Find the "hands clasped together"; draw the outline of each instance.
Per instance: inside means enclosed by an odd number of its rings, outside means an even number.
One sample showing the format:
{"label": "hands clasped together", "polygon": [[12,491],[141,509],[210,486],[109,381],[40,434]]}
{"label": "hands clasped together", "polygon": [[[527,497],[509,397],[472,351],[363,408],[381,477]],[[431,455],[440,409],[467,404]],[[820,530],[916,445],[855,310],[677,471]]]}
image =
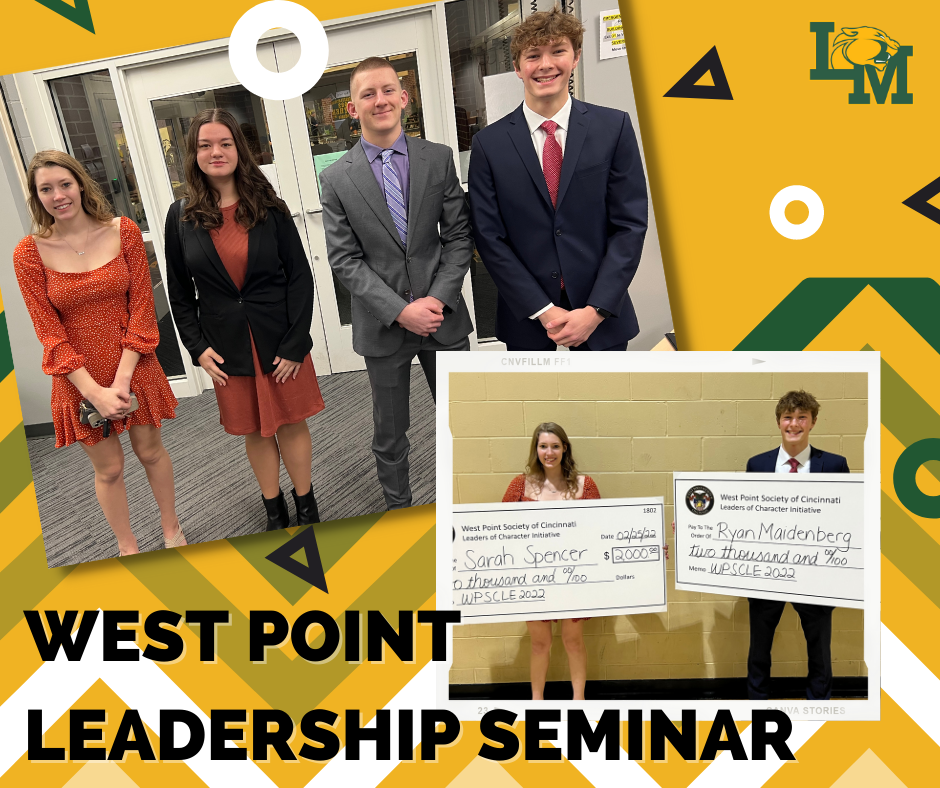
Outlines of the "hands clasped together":
{"label": "hands clasped together", "polygon": [[578,347],[587,340],[603,319],[592,306],[588,306],[570,311],[558,306],[552,306],[538,317],[549,337],[558,345],[569,347]]}
{"label": "hands clasped together", "polygon": [[432,296],[425,296],[409,303],[399,314],[396,319],[399,326],[413,333],[425,337],[436,332],[443,321],[444,302]]}

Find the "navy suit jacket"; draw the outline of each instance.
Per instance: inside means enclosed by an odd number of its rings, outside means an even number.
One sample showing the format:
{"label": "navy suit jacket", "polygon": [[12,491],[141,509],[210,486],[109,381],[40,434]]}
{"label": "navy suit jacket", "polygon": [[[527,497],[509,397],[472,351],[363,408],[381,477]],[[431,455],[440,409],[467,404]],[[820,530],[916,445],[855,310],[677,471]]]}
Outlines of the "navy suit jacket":
{"label": "navy suit jacket", "polygon": [[551,302],[560,305],[562,275],[571,307],[597,306],[613,313],[594,330],[586,345],[596,350],[627,342],[640,332],[628,290],[639,263],[647,226],[648,198],[642,162],[630,117],[622,111],[573,100],[556,205],[552,204],[522,107],[474,135],[469,170],[469,189],[473,231],[477,249],[499,292],[495,330],[499,340],[524,347],[539,348],[545,344],[547,334],[539,321],[528,318]]}
{"label": "navy suit jacket", "polygon": [[[810,473],[849,473],[849,468],[845,457],[837,454],[826,452],[810,446],[810,454],[809,467]],[[779,447],[770,451],[754,456],[747,461],[746,472],[755,472],[774,473],[779,452]]]}

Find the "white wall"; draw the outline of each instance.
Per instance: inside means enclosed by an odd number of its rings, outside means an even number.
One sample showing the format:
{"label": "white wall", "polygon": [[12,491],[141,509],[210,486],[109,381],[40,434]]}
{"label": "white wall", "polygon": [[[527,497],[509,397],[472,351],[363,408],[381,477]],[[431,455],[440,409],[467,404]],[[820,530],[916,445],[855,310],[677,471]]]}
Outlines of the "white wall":
{"label": "white wall", "polygon": [[[41,367],[43,349],[35,334],[31,320],[21,296],[12,264],[12,253],[18,242],[30,231],[30,221],[25,205],[25,196],[16,168],[23,168],[18,155],[12,148],[4,134],[0,133],[0,259],[0,289],[2,293],[24,423],[28,425],[51,422],[51,378],[43,373]],[[4,88],[9,88],[4,77]]]}
{"label": "white wall", "polygon": [[[599,29],[601,12],[618,8],[616,0],[581,0],[580,18],[586,29],[580,66],[584,87],[583,98],[586,102],[618,108],[630,114],[642,153],[643,146],[627,56],[599,61]],[[631,349],[648,350],[662,339],[664,334],[673,328],[654,213],[655,195],[651,194],[649,225],[640,266],[629,291],[638,317],[641,334],[629,344]]]}

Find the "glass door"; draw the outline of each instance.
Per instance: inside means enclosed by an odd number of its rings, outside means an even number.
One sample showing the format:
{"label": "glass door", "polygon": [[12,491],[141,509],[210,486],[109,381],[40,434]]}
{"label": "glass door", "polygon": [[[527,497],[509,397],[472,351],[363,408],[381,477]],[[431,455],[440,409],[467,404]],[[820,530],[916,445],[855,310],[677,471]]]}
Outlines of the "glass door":
{"label": "glass door", "polygon": [[[305,245],[305,251],[309,260],[312,252],[307,244],[300,197],[283,102],[269,102],[254,95],[238,84],[229,64],[227,49],[131,68],[125,73],[129,102],[137,123],[144,155],[144,164],[159,211],[159,228],[170,205],[183,194],[185,183],[183,166],[184,140],[192,118],[205,108],[225,108],[238,119],[256,160],[289,208]],[[318,374],[330,374],[331,366],[319,306],[320,283],[315,275],[315,295],[311,334],[314,343],[312,353]],[[200,369],[192,366],[186,359],[195,393],[211,386],[211,381]],[[259,59],[268,69],[276,70],[273,44],[258,46]],[[158,242],[165,272],[161,231],[154,236]]]}
{"label": "glass door", "polygon": [[[364,360],[352,350],[351,295],[333,275],[327,255],[318,184],[319,174],[358,142],[360,131],[347,113],[350,73],[361,60],[375,55],[389,58],[410,98],[402,116],[406,133],[449,145],[456,150],[454,126],[447,113],[453,104],[449,84],[445,85],[446,30],[441,9],[433,5],[329,24],[327,31],[330,50],[328,67],[316,86],[300,97],[283,102],[259,99],[237,83],[224,48],[130,68],[125,72],[129,101],[139,127],[147,172],[162,216],[183,191],[182,142],[191,118],[204,107],[224,107],[240,120],[258,162],[289,207],[305,244],[315,281],[315,303],[311,332],[314,342],[313,355],[318,374],[365,369]],[[299,58],[299,43],[290,35],[257,46],[259,61],[271,71],[288,71]],[[468,277],[463,294],[472,309],[472,295]],[[197,370],[192,374],[208,387],[208,378]]]}
{"label": "glass door", "polygon": [[[402,118],[406,134],[457,147],[452,124],[448,122],[446,112],[453,103],[449,84],[445,87],[443,75],[449,67],[440,44],[441,31],[447,32],[439,9],[425,7],[333,25],[327,29],[330,50],[328,67],[318,83],[301,97],[285,103],[288,127],[293,145],[299,188],[315,274],[318,282],[330,281],[332,288],[321,287],[321,311],[333,372],[365,369],[364,360],[352,351],[351,300],[349,292],[334,276],[327,257],[320,204],[319,177],[321,172],[341,157],[358,142],[360,135],[358,123],[349,117],[346,108],[350,93],[349,77],[359,62],[370,56],[386,57],[392,64],[410,98]],[[281,70],[289,69],[299,57],[299,44],[295,38],[275,42],[276,59]],[[473,297],[465,283],[464,298]]]}

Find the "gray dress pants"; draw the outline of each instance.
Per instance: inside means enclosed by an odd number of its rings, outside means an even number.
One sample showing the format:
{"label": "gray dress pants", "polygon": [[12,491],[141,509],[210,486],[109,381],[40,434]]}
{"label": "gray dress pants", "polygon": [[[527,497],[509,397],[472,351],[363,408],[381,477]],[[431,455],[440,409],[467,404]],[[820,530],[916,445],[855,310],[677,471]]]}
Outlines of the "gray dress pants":
{"label": "gray dress pants", "polygon": [[383,357],[364,357],[371,385],[373,403],[374,435],[372,449],[376,460],[377,474],[383,490],[388,510],[412,506],[412,495],[409,476],[409,456],[410,444],[406,433],[410,426],[410,369],[412,360],[417,356],[422,367],[432,395],[436,403],[436,353],[440,351],[469,351],[469,339],[465,337],[454,344],[444,345],[431,336],[424,337],[408,332],[401,348],[392,355]]}

